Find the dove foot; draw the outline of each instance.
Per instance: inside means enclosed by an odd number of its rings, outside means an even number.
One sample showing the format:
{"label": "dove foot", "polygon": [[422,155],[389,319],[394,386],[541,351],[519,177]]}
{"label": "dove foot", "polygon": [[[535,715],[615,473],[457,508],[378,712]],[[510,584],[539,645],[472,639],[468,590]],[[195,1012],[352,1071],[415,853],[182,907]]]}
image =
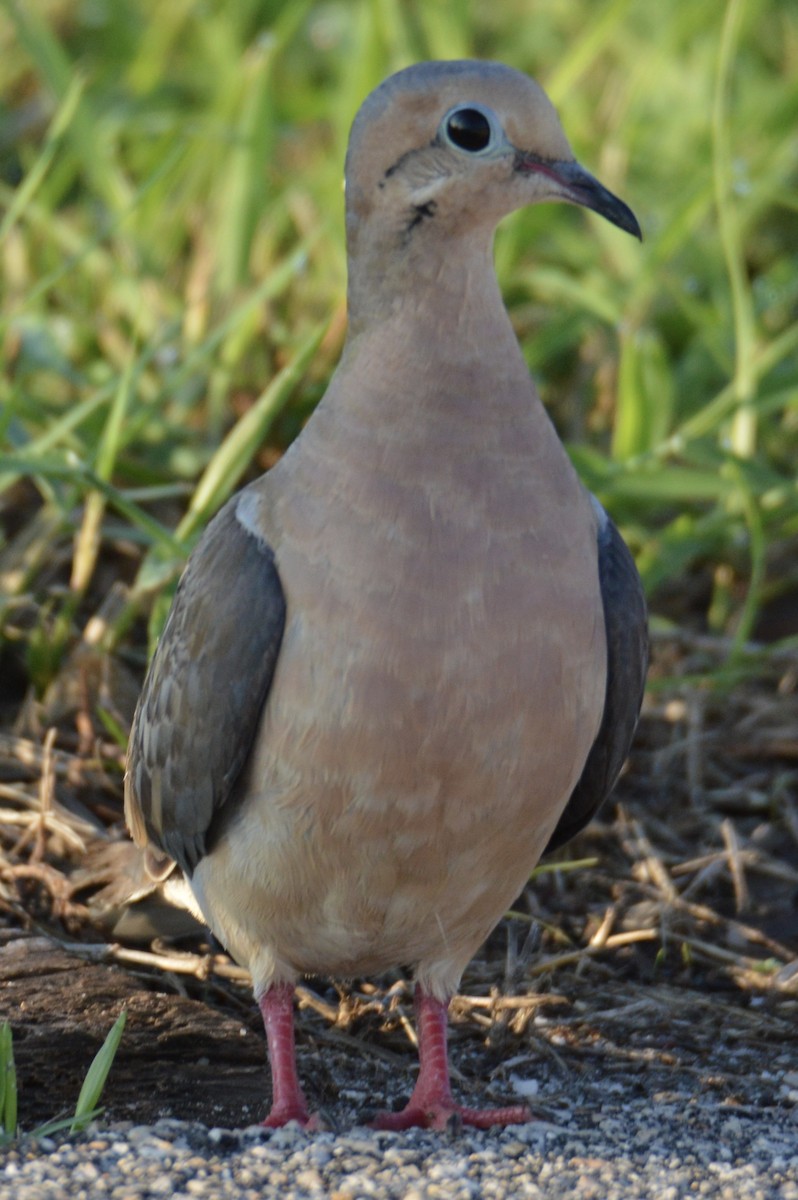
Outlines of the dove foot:
{"label": "dove foot", "polygon": [[435,1130],[456,1129],[461,1125],[480,1129],[525,1123],[533,1119],[533,1115],[527,1107],[522,1105],[490,1109],[477,1109],[442,1101],[430,1102],[423,1106],[413,1101],[399,1112],[380,1112],[372,1123],[372,1127],[379,1130],[400,1131],[415,1127],[427,1128]]}
{"label": "dove foot", "polygon": [[450,1085],[446,1037],[448,1005],[416,987],[415,1002],[420,1068],[415,1087],[406,1107],[399,1112],[381,1112],[372,1122],[372,1127],[383,1130],[402,1130],[414,1127],[441,1129],[461,1125],[479,1128],[525,1123],[533,1119],[531,1111],[524,1105],[509,1106],[492,1109],[479,1109],[458,1105],[453,1098]]}

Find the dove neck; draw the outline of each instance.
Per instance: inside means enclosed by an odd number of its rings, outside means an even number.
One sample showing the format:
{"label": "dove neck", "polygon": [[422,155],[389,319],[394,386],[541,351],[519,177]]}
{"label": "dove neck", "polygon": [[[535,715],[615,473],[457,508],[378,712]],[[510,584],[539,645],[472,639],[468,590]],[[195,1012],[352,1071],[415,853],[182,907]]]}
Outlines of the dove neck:
{"label": "dove neck", "polygon": [[430,425],[439,422],[445,431],[452,419],[481,430],[486,420],[526,421],[540,404],[500,294],[493,266],[491,240],[475,248],[473,240],[467,248],[450,245],[451,253],[437,253],[435,259],[406,258],[383,269],[382,287],[366,286],[362,259],[352,277],[350,324],[346,344],[328,396],[322,404],[361,422],[376,413],[383,428],[397,424],[428,434]]}
{"label": "dove neck", "polygon": [[521,354],[501,297],[493,263],[493,230],[470,230],[468,237],[430,237],[431,230],[419,230],[405,245],[360,242],[352,256],[348,294],[348,349],[352,349],[362,340],[377,337],[384,346],[393,340],[403,342],[408,352],[430,355],[437,362],[488,355],[493,361],[503,353],[521,359]]}

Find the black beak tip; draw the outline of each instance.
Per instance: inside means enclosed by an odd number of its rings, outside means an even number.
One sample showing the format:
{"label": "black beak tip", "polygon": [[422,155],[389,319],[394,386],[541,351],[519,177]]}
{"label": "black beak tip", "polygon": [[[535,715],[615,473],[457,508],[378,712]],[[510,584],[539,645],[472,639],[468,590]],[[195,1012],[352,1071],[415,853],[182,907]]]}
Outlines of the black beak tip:
{"label": "black beak tip", "polygon": [[618,197],[593,179],[588,180],[573,189],[572,197],[575,202],[594,211],[623,231],[628,233],[643,242],[643,235],[639,222],[630,207]]}
{"label": "black beak tip", "polygon": [[551,163],[547,173],[560,184],[562,198],[580,206],[591,209],[622,230],[635,237],[642,242],[643,236],[639,222],[629,206],[603,185],[576,161]]}
{"label": "black beak tip", "polygon": [[639,241],[643,241],[643,231],[640,227],[640,222],[630,208],[628,204],[624,204],[622,200],[618,200],[619,210],[618,216],[614,217],[606,212],[603,215],[625,233],[629,233]]}

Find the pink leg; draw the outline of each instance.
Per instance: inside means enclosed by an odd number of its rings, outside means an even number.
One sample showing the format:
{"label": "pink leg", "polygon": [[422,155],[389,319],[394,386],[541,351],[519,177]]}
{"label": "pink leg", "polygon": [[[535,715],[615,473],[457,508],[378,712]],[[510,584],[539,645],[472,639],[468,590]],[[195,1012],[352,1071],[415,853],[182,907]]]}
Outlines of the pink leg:
{"label": "pink leg", "polygon": [[271,1110],[262,1125],[271,1128],[281,1127],[291,1120],[298,1120],[304,1127],[310,1120],[307,1102],[300,1086],[296,1068],[293,1007],[294,987],[289,983],[280,983],[269,988],[259,1000],[259,1006],[264,1020],[271,1071],[273,1096]]}
{"label": "pink leg", "polygon": [[380,1113],[373,1123],[374,1127],[387,1130],[401,1130],[414,1126],[438,1129],[445,1128],[450,1118],[456,1116],[463,1124],[480,1128],[488,1128],[492,1126],[524,1123],[533,1119],[530,1110],[522,1105],[483,1110],[470,1108],[456,1104],[452,1096],[449,1075],[446,1039],[448,1005],[425,993],[417,985],[415,997],[420,1069],[414,1089],[407,1106],[399,1113]]}

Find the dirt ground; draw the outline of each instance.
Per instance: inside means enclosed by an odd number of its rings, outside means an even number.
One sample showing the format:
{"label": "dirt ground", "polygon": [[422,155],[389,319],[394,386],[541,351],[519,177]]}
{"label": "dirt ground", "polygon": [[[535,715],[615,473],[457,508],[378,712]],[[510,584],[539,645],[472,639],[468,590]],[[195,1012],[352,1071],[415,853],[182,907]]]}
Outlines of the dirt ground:
{"label": "dirt ground", "polygon": [[[709,1093],[738,1110],[798,1104],[798,660],[773,652],[746,663],[746,680],[725,691],[704,682],[728,649],[710,638],[656,638],[650,693],[630,763],[613,800],[589,829],[537,872],[526,892],[471,965],[452,1007],[451,1038],[457,1090],[472,1101],[510,1097],[518,1077],[545,1114],[581,1080],[612,1088],[615,1079],[648,1095]],[[269,1102],[263,1033],[244,975],[205,934],[156,894],[119,904],[120,885],[131,880],[132,866],[121,823],[121,754],[92,725],[86,710],[52,699],[35,708],[19,706],[0,738],[0,1017],[12,1023],[23,1129],[71,1111],[90,1060],[122,1008],[128,1013],[126,1030],[103,1098],[108,1118],[146,1124],[167,1115],[230,1128],[261,1120]],[[337,986],[318,979],[299,989],[299,1063],[312,1102],[334,1129],[408,1096],[416,1065],[410,980],[399,971],[389,978]]]}

